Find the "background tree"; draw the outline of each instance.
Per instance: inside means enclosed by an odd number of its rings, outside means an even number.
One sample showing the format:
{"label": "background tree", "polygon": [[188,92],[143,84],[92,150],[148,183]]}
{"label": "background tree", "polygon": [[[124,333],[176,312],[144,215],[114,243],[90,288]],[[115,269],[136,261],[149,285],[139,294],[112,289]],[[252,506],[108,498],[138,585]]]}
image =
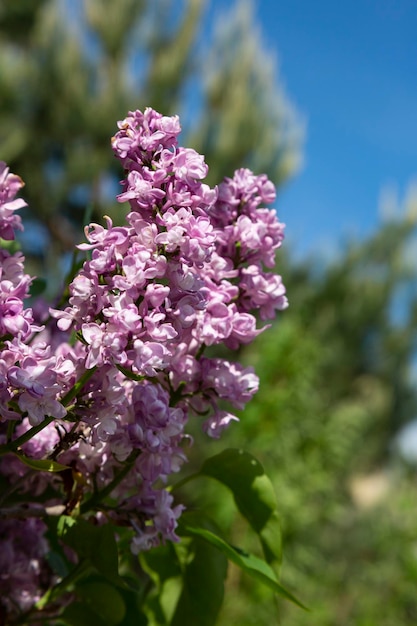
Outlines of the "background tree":
{"label": "background tree", "polygon": [[[230,587],[239,593],[226,595],[226,603],[220,625],[234,621],[242,625],[280,623],[286,626],[372,624],[386,626],[415,623],[417,610],[414,590],[417,579],[415,508],[415,469],[405,465],[394,442],[402,426],[416,417],[415,360],[417,319],[416,270],[410,251],[414,248],[416,231],[415,200],[411,199],[405,213],[382,224],[375,234],[360,242],[352,240],[332,263],[322,266],[319,261],[292,262],[284,269],[291,305],[276,325],[245,353],[245,359],[261,372],[261,389],[242,416],[240,426],[227,434],[229,444],[256,449],[275,485],[282,512],[284,554],[283,575],[313,612],[308,614],[284,603],[273,612],[264,592],[235,571],[229,578]],[[246,529],[236,524],[233,528],[235,543],[243,545]],[[212,498],[206,507],[217,506]],[[234,522],[226,516],[226,524]]]}
{"label": "background tree", "polygon": [[26,251],[38,259],[37,273],[44,273],[58,267],[57,258],[80,241],[87,205],[97,222],[107,213],[116,219],[122,208],[114,200],[121,174],[110,149],[109,138],[115,133],[117,120],[124,118],[128,110],[150,106],[166,114],[179,113],[186,123],[187,144],[204,153],[211,168],[211,183],[218,182],[219,172],[230,174],[238,167],[256,164],[257,171],[266,171],[280,182],[292,174],[296,166],[300,141],[293,111],[276,82],[274,65],[268,58],[259,35],[254,30],[253,10],[247,2],[239,2],[213,33],[204,22],[204,0],[185,0],[180,4],[171,0],[125,0],[115,3],[110,0],[89,0],[67,3],[56,0],[22,1],[4,0],[0,8],[0,135],[3,159],[25,180],[30,216],[34,222],[29,240],[25,241]]}

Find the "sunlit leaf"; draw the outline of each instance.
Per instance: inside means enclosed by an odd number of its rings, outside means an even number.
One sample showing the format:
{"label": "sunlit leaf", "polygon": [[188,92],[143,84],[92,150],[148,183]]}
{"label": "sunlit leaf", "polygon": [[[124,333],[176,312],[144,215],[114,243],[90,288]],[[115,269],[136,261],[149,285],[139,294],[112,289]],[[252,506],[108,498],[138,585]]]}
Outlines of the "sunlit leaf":
{"label": "sunlit leaf", "polygon": [[59,463],[55,461],[46,459],[42,460],[32,459],[20,453],[14,453],[16,457],[26,465],[32,469],[38,471],[55,472],[59,472],[70,468],[67,466]]}
{"label": "sunlit leaf", "polygon": [[179,534],[189,535],[200,538],[214,546],[226,556],[230,560],[238,566],[249,575],[263,583],[276,593],[304,609],[306,608],[300,601],[277,581],[274,570],[264,561],[253,555],[248,554],[244,551],[236,548],[229,544],[216,534],[205,528],[189,524],[186,520],[187,516],[185,514],[181,521]]}
{"label": "sunlit leaf", "polygon": [[261,464],[249,453],[239,449],[227,449],[205,461],[202,467],[201,474],[213,477],[229,488],[232,492],[237,506],[242,515],[247,519],[251,526],[259,536],[262,546],[266,561],[278,570],[282,554],[280,521],[278,515],[276,497],[272,483],[265,473]]}
{"label": "sunlit leaf", "polygon": [[182,570],[176,550],[172,542],[168,542],[164,545],[158,546],[147,552],[143,552],[140,556],[140,562],[144,570],[150,577],[154,584],[154,588],[152,592],[148,594],[146,602],[145,610],[151,625],[165,626],[169,624],[178,601],[182,587]]}
{"label": "sunlit leaf", "polygon": [[[223,552],[213,548],[213,544],[206,541],[204,535],[195,533],[190,548],[192,558],[185,568],[183,574],[183,589],[169,626],[183,626],[187,624],[197,624],[201,626],[214,626],[223,601],[224,593],[224,582],[227,572],[227,555]],[[201,528],[203,532],[212,533],[208,530]]]}

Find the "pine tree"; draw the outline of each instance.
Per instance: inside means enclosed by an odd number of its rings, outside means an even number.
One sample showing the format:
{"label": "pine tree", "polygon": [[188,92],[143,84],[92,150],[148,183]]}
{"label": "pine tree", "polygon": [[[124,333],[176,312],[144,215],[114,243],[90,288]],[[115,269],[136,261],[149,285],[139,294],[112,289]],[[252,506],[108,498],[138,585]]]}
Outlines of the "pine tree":
{"label": "pine tree", "polygon": [[40,274],[51,273],[62,253],[69,250],[82,239],[81,228],[88,214],[98,221],[107,213],[117,220],[123,210],[113,200],[119,189],[118,182],[122,176],[110,149],[110,139],[116,129],[116,121],[124,118],[129,110],[150,106],[166,114],[180,113],[188,138],[183,141],[204,153],[211,168],[210,184],[220,182],[218,177],[246,165],[271,174],[278,183],[284,181],[295,170],[300,140],[292,107],[287,103],[259,36],[254,30],[252,8],[245,2],[238,3],[226,20],[230,28],[211,35],[204,22],[204,0],[185,0],[180,6],[173,0],[89,0],[67,3],[56,0],[24,1],[5,0],[0,10],[0,126],[1,156],[26,182],[25,197],[30,205],[28,218],[34,221],[32,231],[41,234],[38,246],[34,235],[27,242],[27,253],[34,252],[44,265],[35,268]]}

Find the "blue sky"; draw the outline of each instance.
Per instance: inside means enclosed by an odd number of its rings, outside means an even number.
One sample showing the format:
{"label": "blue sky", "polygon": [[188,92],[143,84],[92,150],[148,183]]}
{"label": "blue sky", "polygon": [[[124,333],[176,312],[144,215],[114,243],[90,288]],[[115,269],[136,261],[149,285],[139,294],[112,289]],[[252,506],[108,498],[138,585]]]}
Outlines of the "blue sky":
{"label": "blue sky", "polygon": [[388,189],[394,191],[402,202],[409,186],[417,177],[417,0],[352,0],[342,3],[327,0],[257,1],[255,11],[262,28],[266,47],[277,54],[280,80],[284,85],[287,94],[306,122],[305,159],[303,169],[284,189],[277,204],[279,214],[287,223],[287,235],[302,255],[313,250],[326,255],[335,251],[345,235],[364,236],[375,230],[380,220],[379,207],[381,193]]}

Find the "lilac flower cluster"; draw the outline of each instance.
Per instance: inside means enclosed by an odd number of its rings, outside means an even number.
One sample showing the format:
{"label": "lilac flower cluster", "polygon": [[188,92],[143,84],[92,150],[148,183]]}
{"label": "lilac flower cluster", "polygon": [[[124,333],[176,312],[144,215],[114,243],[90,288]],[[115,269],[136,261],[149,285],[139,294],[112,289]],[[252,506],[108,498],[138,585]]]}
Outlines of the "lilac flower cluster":
{"label": "lilac flower cluster", "polygon": [[[30,472],[20,488],[39,495],[52,486],[56,495],[48,505],[62,504],[64,514],[87,510],[96,513],[101,523],[107,518],[130,526],[135,531],[131,549],[137,553],[167,539],[176,540],[175,530],[182,508],[164,486],[185,461],[186,425],[191,415],[205,415],[204,430],[213,438],[237,418],[233,411],[242,409],[259,387],[254,370],[224,359],[207,356],[205,348],[222,344],[233,350],[252,341],[264,329],[258,327],[256,315],[267,321],[288,305],[280,276],[271,271],[283,237],[283,228],[274,211],[263,206],[274,201],[275,189],[267,177],[242,169],[213,189],[203,182],[209,170],[201,154],[178,145],[179,117],[165,117],[150,108],[129,113],[111,142],[126,174],[118,200],[131,207],[124,226],[115,226],[107,216],[105,225],[91,224],[84,229],[87,242],[77,246],[88,258],[69,286],[70,297],[64,309],[51,309],[47,326],[35,326],[33,311],[23,306],[31,280],[23,272],[23,256],[0,250],[0,440],[4,449],[17,442],[21,453],[31,458],[56,460],[70,469],[52,474]],[[25,204],[13,198],[23,183],[0,165],[0,236],[10,240],[21,225],[14,211]],[[0,471],[12,484],[26,475],[20,460],[5,454],[0,462]],[[100,493],[111,499],[103,509]]]}
{"label": "lilac flower cluster", "polygon": [[[0,618],[16,614],[19,610],[25,611],[31,608],[34,602],[38,601],[47,588],[51,578],[51,574],[45,558],[48,550],[48,545],[44,535],[46,528],[42,520],[34,518],[16,520],[12,519],[0,521],[0,588],[2,592],[0,606]],[[10,622],[4,619],[1,623],[5,624]]]}

